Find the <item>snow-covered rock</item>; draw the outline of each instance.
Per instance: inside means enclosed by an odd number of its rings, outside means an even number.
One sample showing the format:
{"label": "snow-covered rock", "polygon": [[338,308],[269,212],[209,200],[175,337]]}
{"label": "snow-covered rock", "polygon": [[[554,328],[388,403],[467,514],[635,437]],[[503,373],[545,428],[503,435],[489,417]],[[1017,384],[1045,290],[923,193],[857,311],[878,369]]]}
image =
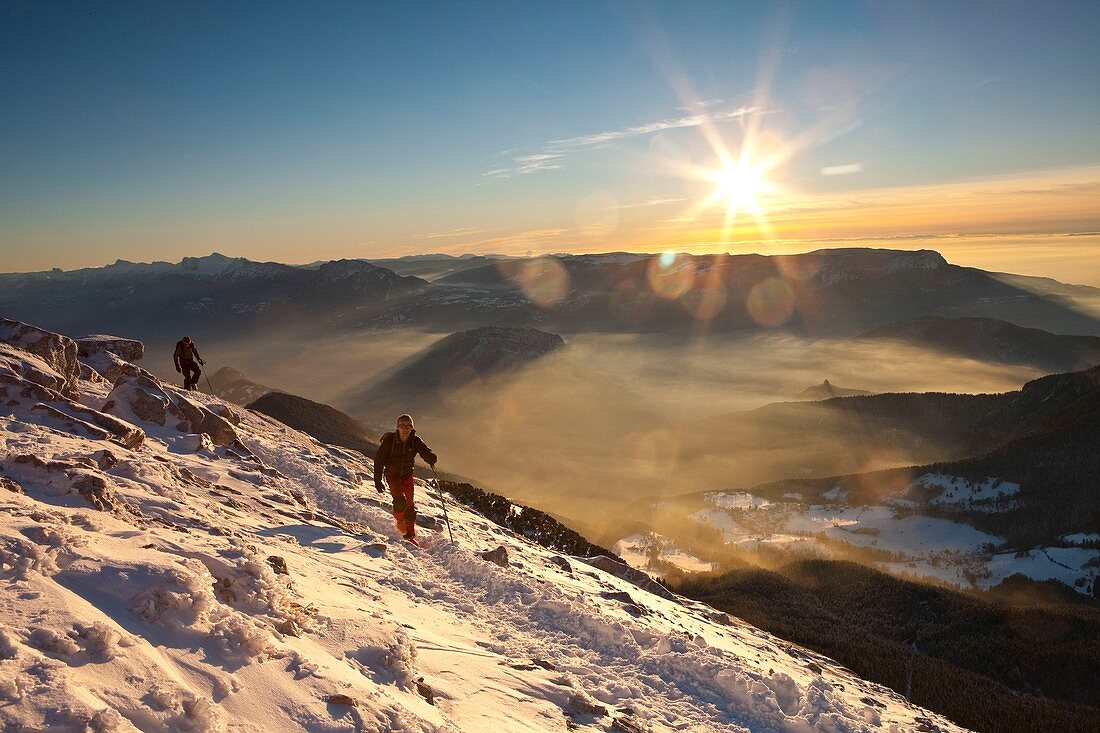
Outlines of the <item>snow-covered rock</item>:
{"label": "snow-covered rock", "polygon": [[78,394],[79,364],[77,360],[77,344],[70,338],[24,323],[0,317],[0,343],[7,343],[39,357],[64,378],[64,383],[58,391],[69,398],[75,398]]}
{"label": "snow-covered rock", "polygon": [[122,375],[134,377],[140,376],[153,379],[154,375],[146,370],[122,358],[115,353],[104,349],[99,349],[80,357],[81,366],[86,365],[100,375],[109,383],[114,384]]}
{"label": "snow-covered rock", "polygon": [[139,375],[124,375],[119,378],[104,404],[103,411],[130,421],[169,427],[176,432],[208,434],[216,445],[239,445],[238,436],[232,424],[225,418],[212,412],[176,389],[149,376]]}
{"label": "snow-covered rock", "polygon": [[87,357],[102,351],[107,351],[126,361],[132,362],[140,360],[144,353],[144,346],[141,341],[109,335],[95,334],[75,339],[78,346],[78,356]]}
{"label": "snow-covered rock", "polygon": [[59,393],[65,388],[67,379],[45,360],[28,352],[5,343],[0,343],[0,385],[10,385],[15,388],[25,381],[44,387]]}

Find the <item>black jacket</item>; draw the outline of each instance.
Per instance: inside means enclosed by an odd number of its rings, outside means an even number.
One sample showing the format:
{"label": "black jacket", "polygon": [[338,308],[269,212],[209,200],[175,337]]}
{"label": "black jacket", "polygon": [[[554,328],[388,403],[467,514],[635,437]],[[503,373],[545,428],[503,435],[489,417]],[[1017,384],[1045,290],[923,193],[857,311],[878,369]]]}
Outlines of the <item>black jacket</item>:
{"label": "black jacket", "polygon": [[182,340],[177,342],[174,354],[174,359],[175,365],[178,369],[182,363],[192,363],[196,361],[202,363],[202,359],[193,340],[186,344]]}
{"label": "black jacket", "polygon": [[434,465],[437,460],[437,456],[413,430],[407,440],[402,442],[394,432],[387,432],[382,436],[379,447],[374,460],[374,475],[376,487],[380,484],[383,473],[396,478],[405,478],[413,474],[414,459],[417,454],[430,465]]}

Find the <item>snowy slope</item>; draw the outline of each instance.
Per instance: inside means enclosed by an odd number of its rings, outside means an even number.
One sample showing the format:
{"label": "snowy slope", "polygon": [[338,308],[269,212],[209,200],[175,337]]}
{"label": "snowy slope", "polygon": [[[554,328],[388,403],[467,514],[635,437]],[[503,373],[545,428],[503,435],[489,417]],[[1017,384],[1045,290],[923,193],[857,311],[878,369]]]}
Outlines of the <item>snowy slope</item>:
{"label": "snowy slope", "polygon": [[[555,554],[453,504],[448,508],[457,543],[448,544],[445,532],[421,528],[430,544],[419,551],[401,542],[361,455],[325,446],[260,414],[137,375],[122,375],[117,382],[74,380],[67,339],[32,332],[0,355],[0,720],[5,730],[110,731],[556,731],[902,731],[959,729],[824,659],[696,602],[654,595],[581,560]],[[418,486],[424,524],[438,528],[439,504]],[[504,547],[511,563],[498,566],[478,553]]]}

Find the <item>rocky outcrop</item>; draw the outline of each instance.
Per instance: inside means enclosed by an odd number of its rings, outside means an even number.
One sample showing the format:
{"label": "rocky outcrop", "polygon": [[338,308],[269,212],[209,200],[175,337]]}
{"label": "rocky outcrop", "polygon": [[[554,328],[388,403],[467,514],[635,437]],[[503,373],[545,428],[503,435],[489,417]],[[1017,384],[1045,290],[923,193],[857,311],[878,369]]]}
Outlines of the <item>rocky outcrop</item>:
{"label": "rocky outcrop", "polygon": [[105,349],[100,349],[80,358],[81,364],[88,367],[113,385],[122,375],[134,377],[140,376],[155,380],[154,375],[142,368],[123,359],[113,352]]}
{"label": "rocky outcrop", "polygon": [[76,343],[70,338],[17,321],[0,318],[0,343],[5,343],[23,350],[40,358],[65,380],[57,391],[67,397],[74,398],[78,396],[79,363],[77,359],[78,351]]}
{"label": "rocky outcrop", "polygon": [[674,593],[644,572],[624,563],[606,556],[580,558],[586,563],[618,577],[642,589],[666,599],[679,602],[679,597]]}
{"label": "rocky outcrop", "polygon": [[95,509],[119,515],[134,516],[134,510],[119,499],[108,476],[99,471],[94,461],[88,457],[71,460],[45,460],[33,454],[17,454],[0,461],[0,472],[13,474],[26,480],[41,482],[43,474],[47,477],[45,490],[55,495],[78,494]]}
{"label": "rocky outcrop", "polygon": [[0,343],[0,387],[7,385],[18,388],[24,381],[29,382],[59,393],[65,388],[67,379],[43,359],[28,352],[5,343]]}
{"label": "rocky outcrop", "polygon": [[4,407],[28,409],[43,413],[56,420],[63,429],[103,440],[111,440],[131,450],[136,450],[144,442],[145,434],[141,429],[125,421],[76,402],[62,394],[68,381],[40,357],[6,344],[0,344],[0,397],[6,400]]}
{"label": "rocky outcrop", "polygon": [[78,347],[78,356],[87,357],[100,352],[106,351],[117,356],[121,359],[132,362],[140,360],[143,356],[144,346],[142,342],[134,339],[128,339],[110,335],[94,334],[75,339]]}
{"label": "rocky outcrop", "polygon": [[150,377],[123,375],[118,380],[103,406],[103,411],[130,421],[149,423],[186,433],[206,433],[216,445],[241,446],[235,429],[227,419],[198,404],[184,395]]}
{"label": "rocky outcrop", "polygon": [[76,339],[81,365],[89,368],[112,384],[121,376],[143,376],[152,379],[153,375],[146,370],[131,363],[141,359],[144,353],[144,346],[141,341],[102,334],[94,334]]}
{"label": "rocky outcrop", "polygon": [[481,558],[502,567],[508,567],[510,563],[508,551],[506,547],[501,545],[494,549],[477,553]]}

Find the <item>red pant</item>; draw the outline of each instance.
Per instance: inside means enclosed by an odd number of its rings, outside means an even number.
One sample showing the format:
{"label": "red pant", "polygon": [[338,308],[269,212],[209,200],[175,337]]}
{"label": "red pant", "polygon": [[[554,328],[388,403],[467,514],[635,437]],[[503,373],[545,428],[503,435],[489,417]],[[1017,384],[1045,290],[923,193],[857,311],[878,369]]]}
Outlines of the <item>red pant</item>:
{"label": "red pant", "polygon": [[388,474],[386,478],[393,501],[393,513],[398,531],[407,536],[415,536],[415,528],[416,510],[414,502],[414,480],[412,475],[405,478],[398,478]]}

